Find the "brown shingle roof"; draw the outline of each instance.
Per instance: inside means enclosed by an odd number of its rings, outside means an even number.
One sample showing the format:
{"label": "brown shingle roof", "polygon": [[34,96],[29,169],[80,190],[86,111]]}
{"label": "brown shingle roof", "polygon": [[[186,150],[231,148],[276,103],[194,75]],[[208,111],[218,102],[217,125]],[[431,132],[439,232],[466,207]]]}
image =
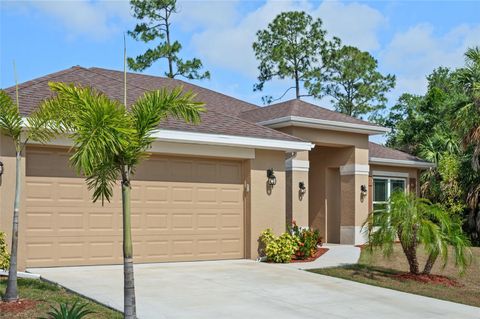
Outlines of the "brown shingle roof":
{"label": "brown shingle roof", "polygon": [[[163,129],[180,130],[208,133],[231,135],[294,141],[302,141],[297,138],[272,129],[255,124],[234,116],[242,111],[258,108],[256,106],[201,87],[177,80],[131,73],[127,74],[128,105],[132,104],[136,99],[147,91],[164,87],[172,88],[182,84],[186,89],[197,93],[197,100],[204,102],[207,112],[203,114],[201,123],[197,125],[191,125],[179,120],[170,118],[160,125]],[[69,69],[54,73],[20,84],[19,89],[20,110],[23,115],[27,115],[33,110],[45,99],[52,95],[47,82],[61,82],[92,87],[104,93],[110,97],[122,101],[123,99],[123,72],[94,68],[88,69],[77,66]],[[15,87],[4,89],[13,99],[15,94]]]}
{"label": "brown shingle roof", "polygon": [[332,121],[373,126],[377,126],[375,124],[355,118],[350,116],[308,103],[298,99],[295,99],[284,102],[275,104],[268,106],[242,112],[239,116],[242,118],[252,122],[257,123],[269,120],[290,116],[304,117],[309,118],[327,120]]}
{"label": "brown shingle roof", "polygon": [[389,159],[414,161],[425,162],[425,161],[417,157],[407,153],[390,148],[371,142],[369,142],[369,156],[371,157]]}

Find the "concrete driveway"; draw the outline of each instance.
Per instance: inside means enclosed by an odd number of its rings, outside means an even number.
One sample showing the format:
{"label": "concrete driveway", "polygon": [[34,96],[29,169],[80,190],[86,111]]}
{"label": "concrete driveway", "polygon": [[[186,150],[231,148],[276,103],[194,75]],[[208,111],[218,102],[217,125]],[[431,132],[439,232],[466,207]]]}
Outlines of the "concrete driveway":
{"label": "concrete driveway", "polygon": [[[140,319],[156,318],[209,318],[302,318],[369,318],[409,318],[456,318],[480,318],[480,308],[476,308],[357,283],[315,274],[279,265],[259,263],[247,260],[151,264],[135,265],[135,272],[137,303],[137,313]],[[75,267],[32,269],[28,270],[39,274],[43,277],[119,310],[123,308],[122,266],[95,266],[93,267]]]}

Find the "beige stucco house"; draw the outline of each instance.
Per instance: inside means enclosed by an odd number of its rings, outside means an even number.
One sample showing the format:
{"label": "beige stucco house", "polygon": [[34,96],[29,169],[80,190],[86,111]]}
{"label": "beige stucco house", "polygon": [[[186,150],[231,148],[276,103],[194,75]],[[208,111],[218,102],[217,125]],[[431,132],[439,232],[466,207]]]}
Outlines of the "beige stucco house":
{"label": "beige stucco house", "polygon": [[[359,228],[375,205],[383,205],[394,188],[417,191],[419,171],[431,165],[410,155],[369,142],[369,136],[388,132],[385,128],[297,100],[261,107],[182,81],[137,74],[127,74],[129,103],[148,90],[183,85],[185,89],[196,92],[198,100],[206,103],[207,112],[202,115],[202,123],[194,126],[172,119],[165,121],[157,132],[150,158],[141,164],[134,178],[132,194],[134,255],[136,263],[247,258],[257,258],[259,232],[269,227],[280,234],[294,218],[297,224],[317,228],[328,243],[359,244],[365,242]],[[53,266],[116,264],[122,262],[121,205],[119,194],[108,204],[93,203],[84,181],[68,164],[70,141],[60,137],[47,145],[29,144],[26,150],[22,168],[23,190],[19,235],[20,245],[19,268]],[[44,99],[49,96],[48,81],[65,82],[94,87],[113,98],[123,99],[123,76],[121,72],[97,68],[72,67],[19,85],[21,112],[26,116]],[[5,165],[0,187],[0,229],[10,235],[14,184],[14,152],[8,138],[0,135],[0,160]],[[14,98],[14,88],[6,88],[7,92]]]}

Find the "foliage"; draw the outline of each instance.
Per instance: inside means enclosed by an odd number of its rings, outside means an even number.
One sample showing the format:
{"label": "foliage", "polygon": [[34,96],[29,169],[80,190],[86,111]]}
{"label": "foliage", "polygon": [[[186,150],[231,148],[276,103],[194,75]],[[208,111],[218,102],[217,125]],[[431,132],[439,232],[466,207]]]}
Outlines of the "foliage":
{"label": "foliage", "polygon": [[6,236],[4,232],[0,232],[0,269],[7,270],[9,267],[10,256],[7,249],[6,240]]}
{"label": "foliage", "polygon": [[448,246],[452,246],[454,250],[455,264],[461,273],[471,262],[470,242],[463,232],[460,219],[454,215],[448,213],[442,206],[433,204],[426,199],[416,197],[413,193],[405,193],[401,191],[392,193],[386,210],[373,212],[364,223],[364,229],[368,236],[367,246],[372,250],[376,247],[381,248],[386,257],[392,254],[395,241],[399,239],[404,253],[408,261],[411,274],[420,274],[417,253],[418,245],[423,245],[430,256],[429,257],[422,273],[429,274],[437,258],[442,257],[445,266],[448,260]]}
{"label": "foliage", "polygon": [[388,146],[417,155],[437,164],[437,167],[426,170],[421,177],[422,187],[422,195],[434,202],[439,202],[452,213],[464,219],[464,227],[474,244],[480,245],[480,169],[480,47],[475,47],[467,50],[465,54],[465,66],[457,69],[450,69],[442,67],[436,69],[427,77],[428,83],[428,89],[425,95],[419,96],[403,94],[382,123],[392,129],[387,142]]}
{"label": "foliage", "polygon": [[263,231],[260,237],[260,241],[264,246],[264,252],[267,257],[267,260],[277,263],[288,263],[291,259],[297,248],[297,243],[295,239],[292,235],[288,233],[284,233],[278,237],[274,235],[271,229],[267,229]]}
{"label": "foliage", "polygon": [[167,59],[168,71],[164,74],[170,78],[174,78],[178,76],[182,76],[188,79],[209,79],[211,74],[207,71],[201,73],[203,65],[200,59],[194,58],[190,60],[184,60],[178,56],[182,48],[180,42],[171,40],[171,15],[177,11],[176,0],[131,0],[130,2],[134,17],[140,21],[133,30],[127,33],[136,40],[140,40],[146,43],[159,39],[160,43],[155,47],[134,58],[128,58],[128,64],[131,69],[137,71],[142,71],[152,66],[153,63],[162,59]]}
{"label": "foliage", "polygon": [[70,305],[67,303],[63,303],[59,304],[58,309],[51,305],[51,311],[47,313],[48,317],[43,317],[39,319],[81,319],[85,317],[90,314],[94,314],[94,312],[88,309],[87,304],[80,304],[76,302]]}
{"label": "foliage", "polygon": [[[274,79],[292,79],[295,83],[284,92],[282,96],[276,99],[281,99],[290,89],[295,89],[297,99],[301,97],[302,84],[311,80],[313,74],[316,74],[317,87],[321,87],[323,66],[332,48],[339,45],[339,39],[335,38],[330,42],[325,39],[326,32],[322,27],[322,21],[318,19],[314,21],[312,17],[305,12],[292,11],[279,13],[266,29],[258,31],[256,35],[257,39],[253,44],[253,49],[256,57],[259,62],[259,70],[258,83],[254,85],[254,91],[262,91],[265,83]],[[273,99],[272,95],[263,98],[264,103],[271,103]]]}
{"label": "foliage", "polygon": [[289,230],[296,242],[297,249],[294,254],[297,259],[304,259],[315,256],[318,249],[317,245],[319,244],[320,236],[318,230],[314,230],[309,228],[299,227],[294,220]]}
{"label": "foliage", "polygon": [[[367,52],[360,51],[358,48],[350,46],[343,46],[333,51],[332,56],[327,62],[324,80],[326,84],[325,89],[325,94],[331,97],[331,101],[337,111],[351,116],[358,117],[362,115],[369,114],[374,117],[378,111],[385,109],[387,100],[385,94],[395,87],[395,76],[388,74],[383,76],[378,70],[378,62]],[[323,89],[320,81],[313,83],[309,88],[309,91],[312,95],[317,96],[321,95]]]}

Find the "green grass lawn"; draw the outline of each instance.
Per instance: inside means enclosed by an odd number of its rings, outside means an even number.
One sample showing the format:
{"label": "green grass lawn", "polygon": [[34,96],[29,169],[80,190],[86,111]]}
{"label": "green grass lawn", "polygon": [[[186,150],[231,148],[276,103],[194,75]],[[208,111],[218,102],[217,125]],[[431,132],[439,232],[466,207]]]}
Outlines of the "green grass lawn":
{"label": "green grass lawn", "polygon": [[[9,305],[0,302],[0,318],[19,319],[36,318],[45,316],[50,309],[50,305],[57,306],[59,302],[65,302],[72,303],[76,301],[88,304],[88,308],[96,312],[86,318],[105,319],[123,318],[122,314],[70,292],[60,287],[40,280],[28,279],[19,279],[19,289],[20,299],[25,300],[33,300],[34,304],[30,304],[26,309],[6,310],[4,307]],[[6,278],[0,278],[0,296],[3,296],[6,288]],[[24,305],[29,303],[24,301]]]}
{"label": "green grass lawn", "polygon": [[[389,259],[384,258],[380,251],[374,251],[373,255],[363,248],[358,264],[344,267],[310,270],[315,273],[356,281],[361,283],[373,285],[431,297],[470,305],[480,307],[480,247],[471,248],[475,259],[472,264],[463,276],[459,274],[453,263],[449,263],[445,268],[442,268],[442,261],[438,260],[431,274],[446,276],[459,282],[459,286],[451,286],[435,283],[423,283],[412,280],[407,280],[396,278],[393,275],[408,271],[408,264],[402,252],[400,245],[396,245],[393,255]],[[422,268],[426,259],[426,255],[423,249],[419,249],[419,258]]]}

